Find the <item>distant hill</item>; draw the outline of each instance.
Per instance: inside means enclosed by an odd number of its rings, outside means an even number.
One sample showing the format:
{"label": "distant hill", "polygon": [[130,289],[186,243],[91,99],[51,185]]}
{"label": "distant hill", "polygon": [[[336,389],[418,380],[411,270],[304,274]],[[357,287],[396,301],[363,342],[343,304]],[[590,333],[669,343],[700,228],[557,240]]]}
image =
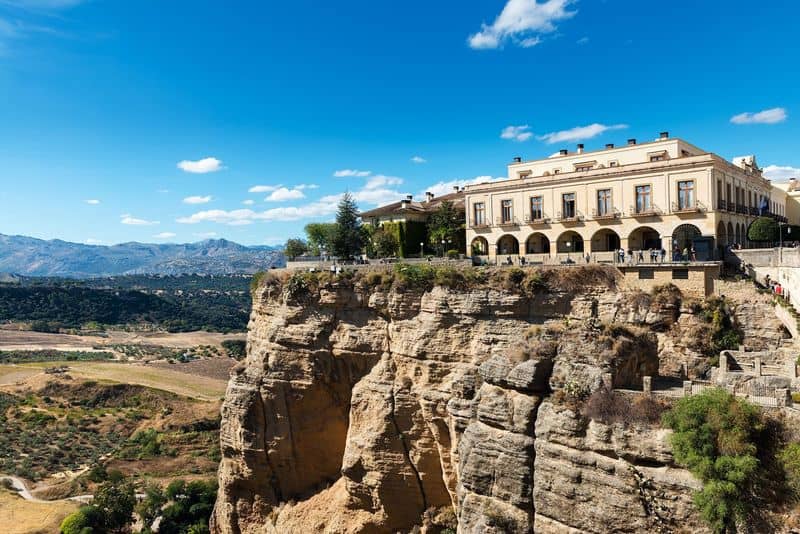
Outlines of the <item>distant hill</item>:
{"label": "distant hill", "polygon": [[248,247],[223,239],[213,239],[187,244],[149,244],[132,242],[109,246],[88,245],[57,240],[44,240],[23,236],[11,236],[0,234],[0,273],[13,273],[30,276],[56,276],[82,278],[131,274],[153,274],[174,275],[187,273],[216,274],[250,273],[286,264],[282,251],[266,246]]}

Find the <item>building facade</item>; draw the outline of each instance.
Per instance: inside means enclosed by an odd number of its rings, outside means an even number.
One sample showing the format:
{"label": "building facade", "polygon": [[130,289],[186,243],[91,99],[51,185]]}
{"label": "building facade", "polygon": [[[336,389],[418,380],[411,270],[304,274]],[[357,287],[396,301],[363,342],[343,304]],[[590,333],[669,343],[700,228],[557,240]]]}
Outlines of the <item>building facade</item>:
{"label": "building facade", "polygon": [[533,263],[551,263],[590,256],[594,261],[612,261],[616,250],[634,251],[665,250],[669,260],[677,248],[678,253],[694,248],[698,260],[716,259],[722,247],[736,243],[746,245],[748,225],[760,214],[771,214],[784,220],[786,195],[777,194],[768,180],[764,178],[753,156],[736,158],[731,162],[663,132],[657,140],[642,144],[631,138],[622,148],[609,144],[602,150],[586,152],[580,144],[574,152],[563,150],[545,159],[524,162],[518,157],[508,167],[508,180],[466,186],[467,243],[473,256],[487,257],[490,262],[524,259]]}

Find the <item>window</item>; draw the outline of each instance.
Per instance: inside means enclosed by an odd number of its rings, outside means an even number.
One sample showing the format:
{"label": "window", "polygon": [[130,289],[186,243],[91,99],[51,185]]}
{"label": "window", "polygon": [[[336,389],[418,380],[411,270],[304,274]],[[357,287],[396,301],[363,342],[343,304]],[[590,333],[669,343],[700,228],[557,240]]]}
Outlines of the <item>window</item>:
{"label": "window", "polygon": [[591,165],[583,165],[579,166],[575,166],[575,172],[586,172],[592,170],[593,166]]}
{"label": "window", "polygon": [[553,174],[558,174],[560,173],[560,169],[554,169],[553,172]]}
{"label": "window", "polygon": [[613,209],[612,202],[612,194],[611,189],[602,189],[597,191],[597,215],[600,216],[608,215],[612,214]]}
{"label": "window", "polygon": [[616,167],[618,166],[618,162],[616,161],[610,161],[608,165],[610,167]]}
{"label": "window", "polygon": [[679,210],[684,210],[692,208],[695,206],[695,198],[694,183],[693,179],[688,181],[678,181],[678,206]]}
{"label": "window", "polygon": [[654,279],[654,270],[651,268],[640,268],[638,274],[638,278],[641,279]]}
{"label": "window", "polygon": [[502,200],[501,205],[501,219],[502,223],[508,223],[512,222],[513,218],[513,205],[512,200]]}
{"label": "window", "polygon": [[656,155],[650,156],[649,161],[652,162],[662,161],[666,159],[666,156],[662,154],[658,154],[660,155]]}
{"label": "window", "polygon": [[675,279],[688,280],[689,276],[689,274],[688,269],[673,269],[672,272],[672,279]]}
{"label": "window", "polygon": [[543,211],[543,196],[535,196],[530,198],[530,216],[531,220],[540,220],[544,218]]}
{"label": "window", "polygon": [[486,224],[485,213],[485,206],[484,202],[476,202],[473,206],[473,224],[476,226],[482,226]]}
{"label": "window", "polygon": [[641,185],[635,187],[636,197],[636,213],[642,213],[650,211],[652,209],[651,194],[651,185]]}
{"label": "window", "polygon": [[576,216],[575,193],[566,193],[562,195],[562,218],[573,218]]}

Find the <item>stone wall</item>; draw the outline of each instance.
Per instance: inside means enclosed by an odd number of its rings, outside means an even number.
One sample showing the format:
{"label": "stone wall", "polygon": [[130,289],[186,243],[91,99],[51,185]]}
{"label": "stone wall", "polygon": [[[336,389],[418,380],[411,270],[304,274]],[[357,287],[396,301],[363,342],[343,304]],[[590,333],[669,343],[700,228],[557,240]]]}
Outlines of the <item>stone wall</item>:
{"label": "stone wall", "polygon": [[[712,263],[695,263],[645,264],[634,266],[618,266],[619,270],[623,273],[625,284],[630,287],[639,289],[648,292],[656,287],[672,284],[679,288],[683,294],[695,298],[701,299],[715,293],[715,282],[719,277],[721,266],[717,261]],[[687,278],[682,278],[680,274],[685,274]]]}

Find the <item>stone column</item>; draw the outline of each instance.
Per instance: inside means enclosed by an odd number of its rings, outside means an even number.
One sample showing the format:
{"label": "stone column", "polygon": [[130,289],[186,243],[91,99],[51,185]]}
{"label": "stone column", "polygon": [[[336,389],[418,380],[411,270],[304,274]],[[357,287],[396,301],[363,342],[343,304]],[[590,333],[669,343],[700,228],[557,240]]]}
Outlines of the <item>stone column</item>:
{"label": "stone column", "polygon": [[758,377],[762,376],[762,364],[761,359],[760,357],[756,357],[755,359],[754,357],[754,375]]}
{"label": "stone column", "polygon": [[728,354],[726,351],[722,351],[719,358],[719,362],[718,381],[723,383],[725,380],[728,368]]}
{"label": "stone column", "polygon": [[652,377],[650,376],[644,376],[643,379],[643,391],[646,395],[650,395],[652,392]]}
{"label": "stone column", "polygon": [[690,380],[687,380],[683,381],[683,394],[685,397],[693,395],[692,394],[692,381]]}
{"label": "stone column", "polygon": [[777,403],[778,407],[786,407],[792,405],[792,400],[790,390],[785,388],[780,388],[776,390]]}
{"label": "stone column", "polygon": [[789,378],[794,379],[798,378],[797,373],[797,366],[795,360],[792,360],[787,363],[787,372]]}

